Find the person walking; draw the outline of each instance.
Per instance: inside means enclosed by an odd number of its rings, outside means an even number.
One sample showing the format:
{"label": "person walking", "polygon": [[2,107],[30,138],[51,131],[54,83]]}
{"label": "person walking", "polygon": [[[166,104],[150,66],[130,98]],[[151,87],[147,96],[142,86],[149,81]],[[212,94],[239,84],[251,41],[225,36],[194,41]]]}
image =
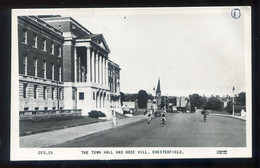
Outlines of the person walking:
{"label": "person walking", "polygon": [[166,120],[165,114],[163,112],[162,117],[162,124],[165,124]]}
{"label": "person walking", "polygon": [[206,122],[207,118],[207,111],[205,110],[203,110],[203,114],[204,122]]}
{"label": "person walking", "polygon": [[150,112],[148,115],[147,122],[149,125],[152,119]]}

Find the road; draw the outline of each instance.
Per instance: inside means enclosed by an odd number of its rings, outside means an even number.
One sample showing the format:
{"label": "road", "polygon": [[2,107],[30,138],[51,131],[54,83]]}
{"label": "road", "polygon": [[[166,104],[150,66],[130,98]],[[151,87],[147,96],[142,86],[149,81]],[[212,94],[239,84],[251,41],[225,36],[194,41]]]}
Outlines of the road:
{"label": "road", "polygon": [[246,147],[246,122],[242,120],[226,117],[209,115],[207,122],[203,122],[203,115],[187,113],[169,113],[165,115],[167,119],[166,124],[161,124],[161,118],[154,118],[149,125],[147,122],[142,122],[114,129],[88,136],[83,137],[61,144],[52,147]]}

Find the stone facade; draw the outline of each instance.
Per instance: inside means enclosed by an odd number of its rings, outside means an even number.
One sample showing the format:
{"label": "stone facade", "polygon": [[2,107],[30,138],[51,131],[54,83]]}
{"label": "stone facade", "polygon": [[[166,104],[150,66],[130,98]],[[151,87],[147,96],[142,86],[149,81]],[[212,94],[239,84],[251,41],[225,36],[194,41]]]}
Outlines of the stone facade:
{"label": "stone facade", "polygon": [[[108,118],[112,116],[112,108],[121,113],[120,94],[120,67],[109,59],[110,50],[102,34],[93,34],[71,17],[51,16],[26,17],[23,18],[35,19],[37,21],[42,23],[39,29],[37,29],[31,33],[28,24],[22,24],[23,17],[21,17],[18,30],[20,39],[19,46],[20,73],[23,73],[24,66],[23,55],[28,55],[28,64],[27,66],[29,75],[34,77],[34,73],[30,71],[33,69],[33,59],[30,57],[39,57],[38,63],[46,59],[46,65],[39,65],[37,72],[42,80],[43,85],[41,87],[48,85],[52,88],[52,83],[56,86],[53,93],[59,95],[59,90],[62,90],[62,107],[61,104],[61,96],[55,100],[55,98],[45,107],[50,107],[51,103],[56,105],[59,99],[59,108],[70,109],[82,109],[82,114],[87,115],[91,110],[96,110],[104,112]],[[33,44],[26,45],[21,42],[24,38],[23,30],[26,26],[28,38],[34,40],[34,34],[39,34],[38,40],[39,46],[43,43],[44,38],[46,45],[46,51],[42,52],[42,48],[39,49],[38,54],[32,53],[35,52],[27,48]],[[41,75],[44,68],[47,73],[45,80]],[[41,30],[45,27],[51,27],[45,32]],[[24,101],[20,99],[21,106],[24,106]],[[26,53],[27,49],[30,53],[29,55]],[[55,31],[49,31],[50,28]],[[47,97],[50,96],[48,91]],[[27,110],[21,108],[19,110]],[[56,87],[58,91],[55,92]]]}
{"label": "stone facade", "polygon": [[53,27],[47,24],[38,18],[33,16],[18,16],[18,38],[19,60],[19,101],[20,99],[19,108],[20,111],[37,110],[54,110],[63,109],[64,107],[63,93],[64,89],[63,84],[62,61],[63,63],[62,53],[63,37],[61,32]]}

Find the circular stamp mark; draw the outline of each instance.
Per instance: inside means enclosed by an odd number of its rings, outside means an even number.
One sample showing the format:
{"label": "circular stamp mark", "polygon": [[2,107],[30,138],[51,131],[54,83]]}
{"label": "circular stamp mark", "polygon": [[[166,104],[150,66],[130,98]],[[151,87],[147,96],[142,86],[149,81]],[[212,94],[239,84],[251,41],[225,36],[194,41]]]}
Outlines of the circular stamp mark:
{"label": "circular stamp mark", "polygon": [[240,18],[241,14],[241,13],[240,9],[236,8],[231,11],[231,16],[235,19],[236,19]]}

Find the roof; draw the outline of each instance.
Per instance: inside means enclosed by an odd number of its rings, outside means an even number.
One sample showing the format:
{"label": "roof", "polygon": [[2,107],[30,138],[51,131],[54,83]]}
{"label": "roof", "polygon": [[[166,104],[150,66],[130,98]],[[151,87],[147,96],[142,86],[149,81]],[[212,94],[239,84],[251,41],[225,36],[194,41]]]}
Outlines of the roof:
{"label": "roof", "polygon": [[110,50],[105,39],[102,34],[87,34],[79,37],[76,37],[78,38],[76,39],[81,41],[87,39],[85,40],[89,39],[97,45],[103,48],[104,49],[109,53],[110,53]]}

